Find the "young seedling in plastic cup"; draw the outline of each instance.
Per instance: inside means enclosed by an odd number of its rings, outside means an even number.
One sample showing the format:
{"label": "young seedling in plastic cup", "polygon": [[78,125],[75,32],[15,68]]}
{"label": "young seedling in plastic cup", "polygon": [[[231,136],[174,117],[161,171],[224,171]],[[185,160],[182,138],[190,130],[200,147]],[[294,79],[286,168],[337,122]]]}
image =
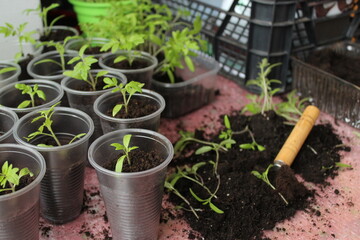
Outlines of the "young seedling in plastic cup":
{"label": "young seedling in plastic cup", "polygon": [[5,161],[2,167],[2,172],[0,172],[0,192],[10,191],[15,192],[15,188],[20,184],[20,179],[24,176],[28,175],[32,178],[33,174],[28,168],[22,168],[19,172],[19,168],[13,168],[12,164],[9,165],[8,161]]}
{"label": "young seedling in plastic cup", "polygon": [[38,84],[34,84],[34,86],[32,87],[28,85],[20,83],[19,83],[15,85],[15,88],[21,91],[22,94],[26,94],[30,96],[30,100],[25,100],[18,105],[17,108],[26,108],[30,105],[32,106],[30,107],[35,107],[35,96],[36,96],[45,101],[46,99],[45,93],[41,90],[39,89]]}
{"label": "young seedling in plastic cup", "polygon": [[115,150],[119,150],[125,152],[123,153],[125,154],[118,158],[115,168],[115,172],[117,172],[121,173],[123,169],[123,165],[125,160],[126,160],[128,165],[131,165],[131,162],[129,154],[132,150],[134,150],[138,148],[139,147],[135,146],[130,147],[130,142],[132,135],[130,134],[126,134],[128,135],[124,135],[123,140],[123,144],[117,143],[112,143],[111,146],[115,147]]}

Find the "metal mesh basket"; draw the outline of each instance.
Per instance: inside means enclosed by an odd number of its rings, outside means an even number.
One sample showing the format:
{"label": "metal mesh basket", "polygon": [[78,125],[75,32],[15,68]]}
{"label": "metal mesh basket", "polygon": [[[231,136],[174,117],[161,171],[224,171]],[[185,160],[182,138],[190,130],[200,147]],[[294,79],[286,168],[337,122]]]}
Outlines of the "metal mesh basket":
{"label": "metal mesh basket", "polygon": [[[292,60],[293,88],[298,90],[304,97],[311,97],[316,105],[323,111],[333,115],[336,119],[341,120],[356,128],[360,128],[360,87],[334,75],[309,64],[305,62],[304,56],[311,54],[311,51],[307,51],[306,54],[299,57],[293,57]],[[360,45],[351,43],[339,42],[328,47],[326,47],[342,55],[349,56],[357,56],[360,60]]]}
{"label": "metal mesh basket", "polygon": [[[208,43],[208,54],[215,57],[221,64],[221,69],[220,73],[226,77],[235,81],[241,86],[245,85],[247,59],[249,51],[248,47],[251,17],[252,0],[234,0],[229,8],[225,10],[209,4],[204,0],[156,0],[155,2],[165,4],[175,12],[181,9],[188,10],[191,14],[182,20],[192,23],[197,15],[203,20],[203,27],[202,31],[203,37]],[[336,41],[348,39],[356,35],[356,30],[359,24],[359,10],[355,10],[350,7],[340,14],[332,16],[325,16],[319,17],[314,14],[317,7],[327,3],[336,2],[336,0],[300,0],[297,4],[293,29],[291,53],[301,54],[308,50],[319,46],[336,42]],[[341,28],[337,28],[335,32],[325,30],[333,30],[335,24],[340,24],[347,21]],[[288,74],[289,78],[288,83],[291,83],[290,70]],[[330,32],[331,36],[326,36],[326,32]],[[290,61],[287,57],[284,61]]]}

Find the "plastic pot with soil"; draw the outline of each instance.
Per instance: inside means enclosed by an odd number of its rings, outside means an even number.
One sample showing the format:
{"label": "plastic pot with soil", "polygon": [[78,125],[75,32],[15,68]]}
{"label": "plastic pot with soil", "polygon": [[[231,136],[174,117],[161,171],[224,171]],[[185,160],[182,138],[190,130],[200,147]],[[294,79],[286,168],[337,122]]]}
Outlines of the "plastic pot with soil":
{"label": "plastic pot with soil", "polygon": [[194,73],[186,67],[182,69],[176,68],[175,73],[176,79],[175,83],[170,83],[170,82],[166,74],[161,76],[157,75],[153,76],[151,84],[151,88],[165,98],[166,106],[162,116],[169,118],[174,118],[182,116],[195,110],[200,108],[213,101],[215,97],[215,92],[216,76],[220,68],[219,63],[214,59],[202,53],[198,53],[197,57],[193,57],[193,62],[195,69]]}
{"label": "plastic pot with soil", "polygon": [[[163,186],[167,167],[173,156],[173,147],[170,141],[162,135],[153,131],[141,129],[123,129],[108,133],[99,138],[92,143],[89,149],[89,160],[91,164],[95,169],[100,183],[100,190],[104,200],[107,211],[113,239],[146,239],[153,240],[158,239],[158,235],[160,220],[161,203],[163,195]],[[129,158],[124,161],[121,171],[118,173],[118,159],[126,153],[115,146],[123,145],[132,150],[128,152]]]}
{"label": "plastic pot with soil", "polygon": [[120,129],[133,128],[141,128],[156,131],[158,130],[160,123],[160,116],[165,107],[165,100],[161,95],[153,91],[142,88],[142,92],[133,94],[130,100],[126,111],[124,107],[114,115],[113,111],[116,106],[124,103],[123,96],[120,92],[109,92],[105,93],[96,99],[94,105],[94,112],[99,116],[103,132],[106,133]]}
{"label": "plastic pot with soil", "polygon": [[[41,184],[41,215],[48,221],[54,224],[62,224],[69,222],[78,217],[81,211],[83,201],[84,175],[87,157],[88,142],[94,130],[93,121],[88,115],[81,111],[73,108],[55,107],[54,105],[50,108],[45,108],[27,114],[18,121],[14,128],[14,138],[18,143],[34,149],[40,152],[43,156],[46,162],[47,168],[45,176]],[[36,117],[36,121],[32,120]]]}
{"label": "plastic pot with soil", "polygon": [[[13,169],[18,167],[18,176],[23,169],[26,168],[32,173],[22,176],[19,180],[19,184],[15,186],[14,193],[12,190],[0,192],[0,209],[1,213],[0,218],[0,235],[2,239],[24,239],[35,240],[39,239],[40,195],[40,183],[45,175],[46,167],[45,161],[43,157],[40,153],[29,147],[23,146],[16,144],[0,144],[0,166],[2,166],[2,173],[4,173],[4,164],[6,160],[9,168],[11,164]],[[4,179],[4,175],[1,175],[3,184]],[[8,182],[4,187],[9,187]]]}
{"label": "plastic pot with soil", "polygon": [[[145,84],[144,88],[150,89],[151,85],[151,81],[153,74],[154,70],[158,63],[157,59],[153,56],[145,52],[118,51],[114,53],[107,53],[103,55],[99,58],[99,66],[102,68],[107,70],[118,71],[122,73],[127,77],[128,81],[135,81],[140,82]],[[115,62],[113,61],[120,56],[124,56],[128,58],[130,56],[134,59],[131,65],[127,59],[123,60],[119,62]]]}
{"label": "plastic pot with soil", "polygon": [[[108,73],[100,78],[97,85],[97,90],[93,91],[88,83],[84,81],[69,77],[65,77],[61,82],[61,86],[66,92],[70,107],[78,109],[88,114],[92,119],[94,123],[94,133],[90,141],[91,142],[103,134],[102,130],[99,116],[94,112],[94,103],[97,98],[103,94],[112,90],[111,88],[104,89],[104,84],[102,80],[106,77],[118,79],[118,84],[126,84],[127,82],[126,76],[118,72],[108,71]],[[91,74],[95,77],[96,74],[104,70],[90,70],[90,74]]]}
{"label": "plastic pot with soil", "polygon": [[[50,107],[61,100],[64,94],[64,91],[58,83],[50,81],[35,79],[31,79],[9,84],[4,87],[0,88],[0,104],[10,109],[16,113],[20,117],[32,111],[36,111],[42,108]],[[24,84],[28,87],[32,87],[28,94],[24,94],[22,93],[26,87],[19,89],[15,87],[18,84],[22,85]],[[44,99],[40,98],[38,94],[33,95],[33,101],[31,98],[31,94],[35,92],[42,91]],[[28,104],[18,107],[26,101]],[[34,87],[37,89],[34,91]]]}
{"label": "plastic pot with soil", "polygon": [[14,143],[16,142],[14,138],[13,137],[13,131],[15,123],[18,121],[18,117],[16,113],[10,109],[5,107],[0,107],[0,143]]}
{"label": "plastic pot with soil", "polygon": [[16,63],[11,62],[7,62],[1,61],[0,64],[0,88],[8,84],[18,81],[18,77],[20,76],[21,72],[21,66]]}
{"label": "plastic pot with soil", "polygon": [[89,55],[93,56],[99,60],[100,56],[107,52],[101,52],[101,48],[105,43],[109,42],[109,39],[103,38],[78,38],[76,39],[72,39],[68,41],[65,47],[65,48],[67,52],[71,51],[78,52],[81,48],[81,47],[85,45],[89,45],[89,48],[86,49],[85,54],[85,55]]}

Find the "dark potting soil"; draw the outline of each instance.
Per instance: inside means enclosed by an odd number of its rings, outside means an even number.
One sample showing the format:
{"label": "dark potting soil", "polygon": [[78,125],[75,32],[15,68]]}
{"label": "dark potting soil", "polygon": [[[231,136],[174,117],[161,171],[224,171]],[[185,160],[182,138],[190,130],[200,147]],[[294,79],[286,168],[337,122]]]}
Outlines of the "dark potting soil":
{"label": "dark potting soil", "polygon": [[101,51],[102,46],[92,46],[88,47],[85,51],[85,54],[90,55],[95,55],[105,53],[104,51]]}
{"label": "dark potting soil", "polygon": [[[159,109],[160,108],[151,101],[147,99],[142,99],[132,98],[128,106],[128,113],[125,112],[125,108],[124,107],[114,116],[117,118],[128,119],[141,117],[149,115]],[[110,106],[106,113],[107,113],[107,115],[112,117],[112,111],[114,106]],[[124,102],[119,102],[116,104],[121,104]]]}
{"label": "dark potting soil", "polygon": [[[93,90],[90,84],[89,84],[85,82],[83,83],[85,84],[82,84],[76,87],[75,90],[82,91],[93,91]],[[103,82],[104,76],[98,78],[96,86],[96,90],[99,91],[104,89],[105,83]],[[78,81],[83,81],[81,80],[80,80]]]}
{"label": "dark potting soil", "polygon": [[72,31],[64,29],[53,29],[48,36],[42,35],[41,37],[40,35],[39,41],[43,42],[47,41],[51,41],[58,42],[65,40],[65,38],[70,36],[74,36],[74,34]]}
{"label": "dark potting soil", "polygon": [[[157,166],[161,164],[164,160],[156,151],[152,151],[146,152],[139,149],[135,149],[129,153],[129,156],[131,160],[131,164],[129,165],[127,161],[125,159],[123,166],[123,172],[138,172],[147,170]],[[109,160],[107,163],[105,163],[103,167],[109,170],[110,170],[114,171],[118,158],[122,156],[123,154],[122,152],[117,158]]]}
{"label": "dark potting soil", "polygon": [[125,60],[115,63],[108,64],[110,65],[108,66],[114,68],[119,69],[131,69],[135,70],[138,69],[142,69],[150,66],[149,62],[141,59],[135,59],[130,66],[129,61]]}
{"label": "dark potting soil", "polygon": [[[25,187],[35,180],[36,177],[34,176],[24,175],[26,176],[21,177],[19,183],[19,184],[15,189],[15,191],[17,191]],[[2,191],[1,193],[0,191],[0,195],[3,195],[11,193],[13,191]],[[14,167],[16,167],[15,165]]]}
{"label": "dark potting soil", "polygon": [[[193,182],[181,179],[175,186],[190,202],[195,209],[199,208],[204,210],[197,212],[199,219],[197,219],[191,211],[182,211],[183,216],[190,225],[192,229],[199,232],[205,240],[265,239],[262,234],[263,230],[270,230],[274,228],[276,223],[292,217],[298,211],[305,211],[311,214],[322,215],[319,211],[312,208],[314,202],[315,190],[307,189],[302,181],[294,180],[294,173],[301,176],[305,181],[324,186],[328,185],[327,179],[336,177],[338,168],[335,163],[341,161],[339,152],[345,150],[350,152],[350,148],[344,147],[340,138],[334,132],[330,124],[315,125],[297,156],[291,168],[282,167],[279,171],[270,170],[269,175],[270,182],[278,189],[274,190],[264,182],[253,175],[251,171],[255,170],[261,173],[271,164],[294,126],[285,125],[283,118],[278,116],[272,111],[266,112],[264,116],[260,114],[249,116],[240,115],[238,110],[229,116],[233,131],[242,131],[247,125],[254,135],[256,142],[265,147],[265,151],[259,151],[240,149],[239,144],[252,142],[248,133],[239,135],[232,135],[236,143],[228,152],[221,152],[218,168],[221,182],[219,190],[216,194],[217,198],[212,198],[212,203],[224,212],[223,214],[216,213],[210,209],[209,205],[204,205],[193,198],[189,191],[189,187],[203,200],[210,196]],[[170,166],[174,167],[216,160],[214,151],[200,155],[190,154],[202,145],[191,143],[181,155],[175,157]],[[197,171],[211,191],[215,190],[217,181],[213,174],[213,168],[212,164],[206,164]],[[188,207],[176,196],[170,193],[170,200],[177,206],[182,205]],[[205,137],[213,142],[220,142],[217,135]],[[279,190],[288,201],[290,205],[286,205],[279,195]],[[204,139],[201,131],[196,131],[196,138]],[[282,181],[276,180],[280,176]],[[192,239],[197,239],[192,234]]]}
{"label": "dark potting soil", "polygon": [[334,75],[350,82],[360,87],[360,81],[359,77],[360,73],[360,57],[349,56],[344,54],[339,53],[329,48],[325,48],[314,52],[308,57],[307,62],[308,63],[321,69]]}
{"label": "dark potting soil", "polygon": [[18,62],[19,65],[21,69],[21,72],[18,78],[19,81],[24,80],[32,79],[32,77],[28,74],[27,70],[27,66],[29,63],[34,57],[33,55],[28,54],[24,59]]}

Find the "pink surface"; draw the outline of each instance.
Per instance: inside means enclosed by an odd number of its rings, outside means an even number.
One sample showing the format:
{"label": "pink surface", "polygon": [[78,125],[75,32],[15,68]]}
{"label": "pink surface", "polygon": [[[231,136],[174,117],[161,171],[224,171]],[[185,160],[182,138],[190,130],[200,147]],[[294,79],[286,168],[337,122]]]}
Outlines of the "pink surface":
{"label": "pink surface", "polygon": [[[319,189],[316,207],[322,212],[321,217],[302,212],[298,212],[294,218],[278,224],[277,228],[282,230],[267,231],[265,235],[272,239],[292,240],[299,239],[334,239],[353,240],[360,239],[360,187],[360,165],[357,160],[360,153],[360,139],[354,135],[355,129],[339,122],[335,124],[333,118],[325,113],[321,113],[320,122],[331,122],[339,135],[342,136],[344,143],[351,147],[353,151],[344,153],[342,162],[353,165],[353,170],[346,170],[340,171],[339,176],[331,181],[332,185],[324,189]],[[40,240],[55,239],[69,240],[98,239],[106,239],[110,230],[106,220],[104,204],[99,194],[98,180],[94,169],[86,168],[85,188],[88,201],[86,201],[87,209],[73,222],[58,227],[47,223],[41,218],[40,230]],[[191,131],[197,128],[206,127],[206,131],[213,132],[220,126],[219,115],[229,113],[234,110],[238,110],[249,101],[245,98],[247,92],[231,81],[219,76],[216,87],[221,91],[214,102],[192,113],[177,119],[161,119],[161,126],[159,131],[175,143],[179,130],[187,130]],[[180,219],[175,219],[161,224],[159,240],[169,239],[174,240],[186,240],[190,230],[186,222]],[[164,195],[163,208],[171,208]],[[316,188],[316,186],[309,184],[309,188]],[[339,194],[335,194],[335,190],[339,190]]]}

